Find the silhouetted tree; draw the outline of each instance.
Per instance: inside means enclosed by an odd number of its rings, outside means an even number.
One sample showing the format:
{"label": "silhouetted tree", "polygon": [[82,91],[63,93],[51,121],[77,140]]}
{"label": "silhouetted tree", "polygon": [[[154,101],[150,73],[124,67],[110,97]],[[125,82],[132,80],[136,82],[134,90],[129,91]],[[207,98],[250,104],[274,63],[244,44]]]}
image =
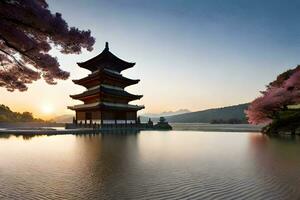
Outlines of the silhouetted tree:
{"label": "silhouetted tree", "polygon": [[28,122],[33,121],[34,118],[33,117],[32,113],[28,112],[23,112],[21,115],[21,121]]}
{"label": "silhouetted tree", "polygon": [[14,112],[8,107],[4,105],[0,105],[0,122],[45,122],[44,120],[35,118],[33,117],[32,113],[28,112],[18,113],[20,112]]}
{"label": "silhouetted tree", "polygon": [[48,84],[56,84],[55,79],[60,79],[64,80],[69,77],[69,73],[60,69],[60,66],[56,58],[48,54],[52,46],[59,47],[60,52],[65,54],[76,53],[81,53],[81,49],[85,48],[91,52],[95,39],[90,35],[90,30],[84,31],[78,29],[74,27],[69,28],[66,22],[59,13],[52,14],[48,8],[48,5],[45,0],[1,0],[0,3],[0,87],[4,87],[9,91],[19,90],[22,91],[28,90],[26,85],[43,77]]}

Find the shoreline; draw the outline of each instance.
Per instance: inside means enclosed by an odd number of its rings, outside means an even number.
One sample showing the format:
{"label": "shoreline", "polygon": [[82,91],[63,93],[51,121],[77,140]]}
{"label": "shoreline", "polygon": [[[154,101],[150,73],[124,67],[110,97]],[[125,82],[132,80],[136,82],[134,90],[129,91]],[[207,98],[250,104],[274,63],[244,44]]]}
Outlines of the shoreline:
{"label": "shoreline", "polygon": [[0,135],[63,135],[90,134],[98,134],[108,132],[114,133],[114,132],[118,133],[119,132],[121,133],[126,132],[130,133],[133,132],[137,132],[145,129],[129,128],[108,129],[108,128],[101,129],[85,128],[82,128],[78,129],[67,129],[51,130],[47,129],[43,130],[35,129],[37,130],[31,129],[33,130],[19,130],[21,129],[11,130],[13,129],[8,130],[6,129],[0,130]]}
{"label": "shoreline", "polygon": [[173,130],[182,131],[198,131],[217,132],[261,132],[263,126],[254,125],[246,124],[217,124],[199,123],[170,123],[170,124],[173,128]]}
{"label": "shoreline", "polygon": [[[97,134],[103,132],[119,133],[133,132],[137,132],[142,130],[146,130],[150,131],[153,129],[133,128],[110,128],[96,129],[90,128],[68,129],[53,129],[47,129],[50,127],[43,129],[40,127],[32,127],[32,130],[29,126],[24,127],[20,127],[16,126],[15,128],[11,127],[3,129],[0,129],[0,135],[10,134],[15,135],[51,135],[74,134]],[[255,126],[247,124],[212,124],[190,123],[170,123],[174,131],[195,131],[218,132],[261,132],[262,126]]]}

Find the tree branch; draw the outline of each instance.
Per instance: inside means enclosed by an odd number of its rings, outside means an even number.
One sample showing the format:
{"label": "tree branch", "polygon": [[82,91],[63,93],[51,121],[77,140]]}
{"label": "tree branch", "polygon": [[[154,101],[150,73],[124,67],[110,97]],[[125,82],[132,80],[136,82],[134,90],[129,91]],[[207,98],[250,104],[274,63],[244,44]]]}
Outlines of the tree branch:
{"label": "tree branch", "polygon": [[[28,51],[24,51],[20,49],[19,49],[13,45],[8,42],[8,40],[7,40],[1,35],[0,34],[0,38],[3,40],[7,47],[8,47],[14,50],[24,56],[31,60],[33,62],[35,62],[33,58],[27,54],[25,53]],[[16,60],[15,57],[14,57],[8,53],[5,53],[13,57],[14,59],[15,60]],[[24,69],[24,65],[21,64],[21,65]],[[17,63],[19,63],[18,61]]]}
{"label": "tree branch", "polygon": [[0,49],[0,51],[4,53],[13,59],[18,65],[21,69],[24,69],[25,66],[20,63],[15,57],[6,51],[2,49]]}
{"label": "tree branch", "polygon": [[28,24],[23,22],[22,21],[11,18],[8,18],[2,15],[0,15],[2,20],[3,20],[14,23],[15,24],[19,26],[21,25],[21,26],[33,29],[33,30],[43,34],[47,35],[51,34],[48,32],[43,30],[31,25],[32,24]]}

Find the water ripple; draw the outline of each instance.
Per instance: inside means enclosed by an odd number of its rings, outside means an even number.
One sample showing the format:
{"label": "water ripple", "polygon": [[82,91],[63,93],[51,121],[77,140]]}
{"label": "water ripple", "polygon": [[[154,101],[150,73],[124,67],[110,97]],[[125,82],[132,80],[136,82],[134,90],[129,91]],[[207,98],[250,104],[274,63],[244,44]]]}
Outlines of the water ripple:
{"label": "water ripple", "polygon": [[285,200],[300,199],[300,145],[298,141],[291,143],[286,141],[269,139],[254,133],[244,134],[189,132],[151,132],[147,131],[136,135],[115,135],[65,136],[39,137],[24,141],[20,138],[11,137],[5,140],[0,140],[0,199],[23,199],[36,200],[65,199],[69,200],[86,199],[104,199],[170,200],[194,199],[216,200],[230,199],[234,200],[261,199],[280,199]]}

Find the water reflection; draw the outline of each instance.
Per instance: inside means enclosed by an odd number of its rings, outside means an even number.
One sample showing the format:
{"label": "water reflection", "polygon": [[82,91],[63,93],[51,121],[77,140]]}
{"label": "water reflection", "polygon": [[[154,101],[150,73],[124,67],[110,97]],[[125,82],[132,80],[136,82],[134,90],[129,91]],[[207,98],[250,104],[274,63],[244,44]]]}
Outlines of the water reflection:
{"label": "water reflection", "polygon": [[300,197],[299,191],[300,177],[300,151],[299,138],[271,138],[257,133],[216,133],[173,131],[168,132],[152,131],[141,131],[143,132],[109,133],[82,135],[64,135],[32,137],[29,141],[21,137],[11,136],[3,136],[0,140],[0,198],[21,199],[158,199],[277,199],[296,199]]}
{"label": "water reflection", "polygon": [[90,137],[95,136],[100,134],[104,135],[105,134],[115,134],[122,135],[137,134],[141,131],[139,130],[105,130],[97,133],[81,134],[83,133],[73,134],[39,134],[41,133],[33,134],[29,133],[23,134],[0,134],[0,139],[8,139],[11,137],[16,137],[21,138],[24,140],[29,140],[35,137],[48,136],[66,135],[72,135],[79,136]]}
{"label": "water reflection", "polygon": [[290,199],[296,199],[300,197],[300,192],[299,188],[300,180],[300,161],[299,157],[300,153],[300,141],[298,137],[288,136],[274,136],[270,137],[259,135],[251,135],[250,138],[252,157],[254,161],[256,166],[255,168],[256,176],[262,177],[264,188],[268,187],[271,193],[278,198],[284,199],[288,198],[285,196],[288,195]]}

